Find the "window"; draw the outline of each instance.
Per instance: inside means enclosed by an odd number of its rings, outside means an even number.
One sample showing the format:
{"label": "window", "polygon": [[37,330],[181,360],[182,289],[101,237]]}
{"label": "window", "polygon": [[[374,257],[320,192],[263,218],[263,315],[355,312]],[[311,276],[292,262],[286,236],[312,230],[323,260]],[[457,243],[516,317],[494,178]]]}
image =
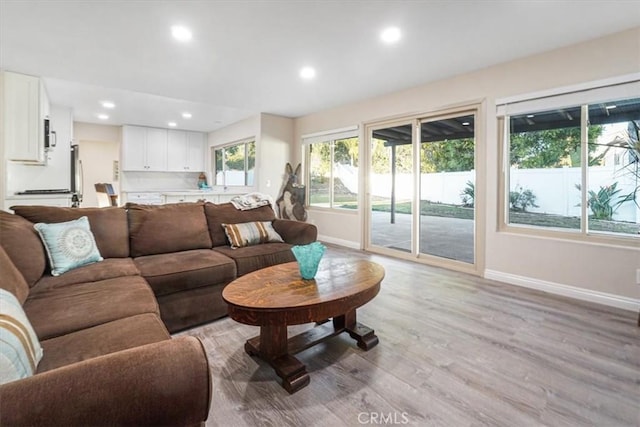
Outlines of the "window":
{"label": "window", "polygon": [[[538,227],[579,234],[605,234],[611,236],[640,237],[640,142],[640,96],[627,97],[631,93],[638,93],[637,86],[619,85],[610,89],[602,88],[526,102],[512,106],[499,106],[499,117],[504,117],[506,156],[504,206],[506,224],[528,227]],[[532,108],[541,106],[541,101],[551,108]]]}
{"label": "window", "polygon": [[255,141],[251,140],[222,147],[217,147],[213,148],[213,162],[214,168],[213,173],[215,177],[215,185],[224,186],[254,186],[255,157]]}
{"label": "window", "polygon": [[303,143],[307,148],[307,167],[308,197],[310,206],[331,208],[358,209],[358,169],[359,147],[356,127],[351,129],[303,138]]}

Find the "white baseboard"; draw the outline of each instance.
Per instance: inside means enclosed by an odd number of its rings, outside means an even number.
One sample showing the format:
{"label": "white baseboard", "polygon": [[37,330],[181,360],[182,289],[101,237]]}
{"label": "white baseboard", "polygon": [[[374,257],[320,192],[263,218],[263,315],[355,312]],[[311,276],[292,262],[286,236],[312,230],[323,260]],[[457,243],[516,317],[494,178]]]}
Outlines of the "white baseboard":
{"label": "white baseboard", "polygon": [[514,285],[533,289],[586,301],[593,302],[626,310],[632,311],[636,311],[640,310],[640,299],[636,299],[572,286],[511,274],[493,270],[485,270],[484,277],[487,279],[499,281]]}
{"label": "white baseboard", "polygon": [[317,240],[328,243],[346,247],[349,248],[359,250],[360,246],[359,242],[350,241],[342,239],[322,235],[318,235]]}

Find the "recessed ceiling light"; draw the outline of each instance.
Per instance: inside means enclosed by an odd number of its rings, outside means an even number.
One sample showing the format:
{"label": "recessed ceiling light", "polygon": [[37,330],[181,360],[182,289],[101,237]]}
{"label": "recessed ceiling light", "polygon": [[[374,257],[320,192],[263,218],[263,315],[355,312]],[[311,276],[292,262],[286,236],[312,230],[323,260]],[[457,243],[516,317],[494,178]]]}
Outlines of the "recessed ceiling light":
{"label": "recessed ceiling light", "polygon": [[176,127],[177,125],[177,123],[175,122],[168,122],[168,126],[171,127]]}
{"label": "recessed ceiling light", "polygon": [[618,107],[615,105],[609,105],[605,107],[607,110],[609,109],[613,109]]}
{"label": "recessed ceiling light", "polygon": [[532,114],[531,114],[530,114],[525,117],[530,118],[532,118],[536,116]]}
{"label": "recessed ceiling light", "polygon": [[186,27],[177,25],[171,27],[171,31],[172,35],[175,39],[179,41],[184,42],[188,41],[192,39],[192,34],[191,30]]}
{"label": "recessed ceiling light", "polygon": [[307,66],[301,69],[299,74],[302,79],[309,80],[315,78],[316,74],[316,72],[314,68]]}
{"label": "recessed ceiling light", "polygon": [[182,117],[186,119],[190,119],[192,116],[192,114],[188,112],[183,112],[182,115]]}
{"label": "recessed ceiling light", "polygon": [[392,44],[398,42],[401,38],[401,33],[399,28],[395,27],[389,27],[385,29],[380,33],[380,38],[384,43],[388,44]]}
{"label": "recessed ceiling light", "polygon": [[466,126],[470,125],[470,122],[462,122],[462,125],[465,126]]}
{"label": "recessed ceiling light", "polygon": [[105,114],[98,114],[97,117],[102,120],[105,120],[109,119],[109,116]]}
{"label": "recessed ceiling light", "polygon": [[115,108],[115,104],[113,102],[109,101],[104,101],[101,103],[104,108],[111,109]]}

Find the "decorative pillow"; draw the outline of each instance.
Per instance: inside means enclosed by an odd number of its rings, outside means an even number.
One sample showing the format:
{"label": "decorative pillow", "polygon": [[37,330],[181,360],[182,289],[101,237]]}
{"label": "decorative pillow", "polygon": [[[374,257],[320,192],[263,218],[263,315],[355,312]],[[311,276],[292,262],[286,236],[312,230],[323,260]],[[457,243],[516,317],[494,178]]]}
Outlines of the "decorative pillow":
{"label": "decorative pillow", "polygon": [[93,262],[103,261],[103,258],[97,248],[95,240],[90,228],[88,218],[84,216],[75,220],[66,222],[48,224],[42,223],[35,224],[34,227],[38,232],[44,244],[49,260],[51,267],[51,274],[56,277],[65,272]]}
{"label": "decorative pillow", "polygon": [[9,382],[28,377],[34,374],[43,355],[43,351],[38,339],[17,298],[12,293],[0,288],[0,384],[4,384]]}
{"label": "decorative pillow", "polygon": [[229,241],[232,249],[264,243],[273,242],[283,242],[283,240],[273,227],[271,221],[264,221],[260,222],[253,222],[233,224],[222,224]]}

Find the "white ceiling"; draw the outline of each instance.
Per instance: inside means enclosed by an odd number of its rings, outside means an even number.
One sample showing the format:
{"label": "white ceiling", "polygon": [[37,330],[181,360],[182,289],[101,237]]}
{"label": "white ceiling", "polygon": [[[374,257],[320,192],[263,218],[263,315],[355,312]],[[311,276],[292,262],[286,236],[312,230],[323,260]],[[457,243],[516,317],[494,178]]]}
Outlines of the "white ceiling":
{"label": "white ceiling", "polygon": [[[178,122],[178,128],[205,131],[214,130],[259,112],[295,117],[399,90],[638,26],[640,19],[640,1],[445,0],[417,1],[240,1],[108,1],[58,0],[54,1],[0,0],[0,68],[43,77],[52,103],[72,107],[76,121],[112,124],[135,124],[163,127],[171,120]],[[400,27],[404,37],[392,47],[379,42],[379,31],[390,25]],[[193,40],[185,45],[172,39],[169,26],[183,24],[193,29]],[[98,102],[108,99],[118,104],[107,121],[99,121],[97,114],[105,111]],[[297,74],[304,65],[315,66],[318,75],[314,81],[302,81]],[[189,121],[179,115],[186,110],[194,115]]]}

